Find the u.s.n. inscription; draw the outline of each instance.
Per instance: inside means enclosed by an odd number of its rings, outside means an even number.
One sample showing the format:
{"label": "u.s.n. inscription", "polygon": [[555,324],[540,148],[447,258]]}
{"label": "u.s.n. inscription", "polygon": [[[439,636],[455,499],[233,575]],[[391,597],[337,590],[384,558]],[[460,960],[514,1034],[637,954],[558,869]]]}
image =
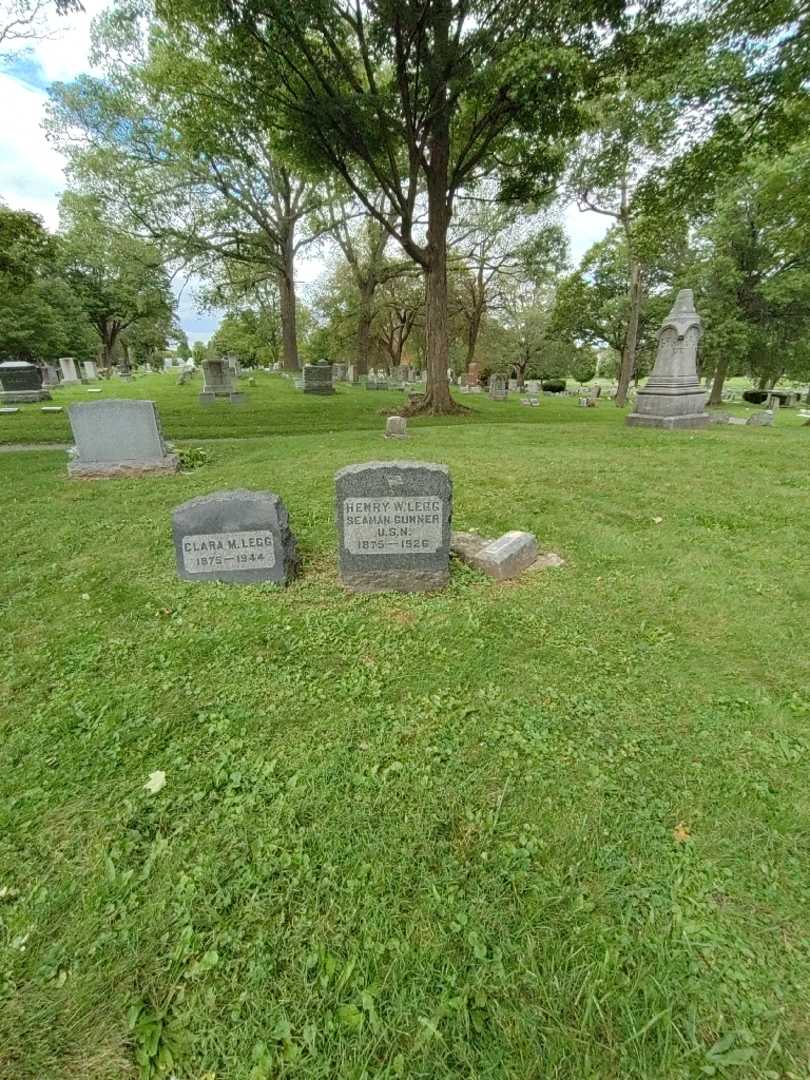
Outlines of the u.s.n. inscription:
{"label": "u.s.n. inscription", "polygon": [[275,550],[273,533],[261,530],[186,535],[182,540],[183,566],[186,571],[192,573],[209,573],[215,571],[231,571],[269,569],[275,565]]}
{"label": "u.s.n. inscription", "polygon": [[343,537],[345,550],[354,555],[435,553],[441,548],[444,513],[444,499],[432,496],[399,496],[395,497],[352,497],[343,499]]}

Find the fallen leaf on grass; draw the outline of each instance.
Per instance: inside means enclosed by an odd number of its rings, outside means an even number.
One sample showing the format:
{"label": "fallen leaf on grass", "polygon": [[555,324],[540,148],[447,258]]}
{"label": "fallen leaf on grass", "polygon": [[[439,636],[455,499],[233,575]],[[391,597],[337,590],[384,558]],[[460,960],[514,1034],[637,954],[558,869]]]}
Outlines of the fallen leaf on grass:
{"label": "fallen leaf on grass", "polygon": [[144,787],[150,794],[156,794],[165,786],[166,780],[166,776],[165,772],[159,770],[151,773]]}
{"label": "fallen leaf on grass", "polygon": [[691,837],[688,828],[685,822],[679,822],[673,830],[673,838],[678,843],[686,843]]}
{"label": "fallen leaf on grass", "polygon": [[657,524],[661,524],[664,520],[661,516],[657,516],[652,519],[653,523]]}

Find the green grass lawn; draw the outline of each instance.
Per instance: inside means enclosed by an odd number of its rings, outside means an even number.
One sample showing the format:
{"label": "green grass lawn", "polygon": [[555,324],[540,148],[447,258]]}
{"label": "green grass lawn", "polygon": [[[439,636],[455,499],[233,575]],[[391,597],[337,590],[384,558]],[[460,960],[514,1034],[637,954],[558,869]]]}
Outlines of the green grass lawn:
{"label": "green grass lawn", "polygon": [[[298,392],[290,379],[258,373],[254,387],[241,380],[238,388],[246,394],[246,403],[237,407],[222,399],[209,407],[200,405],[197,398],[202,386],[201,375],[186,386],[177,387],[175,374],[158,374],[137,378],[128,384],[118,379],[97,381],[90,386],[101,390],[101,394],[89,393],[86,386],[58,388],[52,392],[53,401],[44,404],[66,406],[75,401],[91,401],[106,398],[151,398],[157,402],[165,435],[171,439],[188,440],[338,432],[348,430],[378,430],[385,426],[379,411],[394,411],[408,399],[402,391],[371,391],[339,383],[335,396],[319,397]],[[613,406],[606,401],[596,410],[581,409],[575,398],[542,397],[539,409],[522,406],[516,394],[505,402],[491,402],[487,394],[465,395],[456,392],[457,399],[472,410],[469,416],[410,421],[413,426],[466,425],[473,423],[543,423],[564,418],[568,423],[606,424],[614,421]],[[18,413],[0,416],[0,443],[68,443],[72,440],[67,411],[57,414],[42,413],[40,404],[20,405]],[[780,426],[797,426],[801,422],[796,409],[783,410],[777,421]],[[755,407],[743,403],[726,409],[740,415],[748,415]]]}
{"label": "green grass lawn", "polygon": [[[271,437],[211,444],[211,463],[175,478],[68,482],[63,452],[36,452],[2,457],[8,542],[2,570],[0,841],[0,1076],[5,1080],[114,1080],[175,1075],[180,1080],[381,1080],[385,1078],[539,1080],[807,1078],[810,1073],[810,692],[807,432],[785,414],[774,429],[723,428],[673,434],[625,428],[620,411],[546,400],[535,410],[465,398],[487,420],[416,427],[407,445],[385,443],[376,411],[397,396],[348,390],[314,402],[269,378],[245,410],[182,404],[196,392],[170,386],[159,400],[167,433],[185,438],[263,432]],[[455,484],[455,526],[488,533],[529,528],[567,564],[502,586],[458,565],[448,590],[434,595],[345,595],[336,574],[332,474],[348,462],[404,456],[449,464]],[[304,558],[304,574],[289,590],[181,583],[175,576],[169,511],[192,496],[234,487],[276,490],[286,501]],[[31,429],[53,419],[28,411],[15,417]],[[167,775],[157,795],[143,788],[156,769]]]}

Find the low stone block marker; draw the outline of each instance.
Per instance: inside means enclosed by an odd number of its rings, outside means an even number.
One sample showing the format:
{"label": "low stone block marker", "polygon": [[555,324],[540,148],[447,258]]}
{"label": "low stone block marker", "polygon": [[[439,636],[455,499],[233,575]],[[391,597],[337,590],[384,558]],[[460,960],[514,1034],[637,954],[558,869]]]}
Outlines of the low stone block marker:
{"label": "low stone block marker", "polygon": [[554,553],[540,554],[535,535],[522,531],[510,531],[495,539],[488,539],[475,532],[453,532],[451,538],[451,550],[461,561],[497,580],[505,580],[517,577],[524,571],[564,565],[564,560]]}
{"label": "low stone block marker", "polygon": [[391,439],[403,439],[407,438],[407,422],[406,418],[398,416],[391,416],[387,418],[386,424],[385,437]]}
{"label": "low stone block marker", "polygon": [[44,413],[60,413],[64,411],[62,406],[43,406],[40,411]]}
{"label": "low stone block marker", "polygon": [[217,581],[244,584],[268,582],[286,586],[295,575],[298,567],[295,538],[290,528],[288,513],[280,497],[273,492],[241,490],[219,492],[196,498],[177,507],[172,514],[172,520],[178,577],[193,582]]}
{"label": "low stone block marker", "polygon": [[449,581],[450,526],[452,515],[452,481],[446,465],[414,461],[365,462],[345,467],[336,474],[336,515],[341,580],[350,590],[362,592],[397,591],[401,592],[426,591],[444,588]]}
{"label": "low stone block marker", "polygon": [[17,413],[20,411],[19,407],[0,407],[0,415],[4,415]]}
{"label": "low stone block marker", "polygon": [[75,441],[68,469],[69,476],[75,478],[96,478],[176,473],[179,467],[178,455],[170,452],[163,439],[158,412],[154,401],[109,399],[104,401],[74,403],[69,406],[68,414]]}

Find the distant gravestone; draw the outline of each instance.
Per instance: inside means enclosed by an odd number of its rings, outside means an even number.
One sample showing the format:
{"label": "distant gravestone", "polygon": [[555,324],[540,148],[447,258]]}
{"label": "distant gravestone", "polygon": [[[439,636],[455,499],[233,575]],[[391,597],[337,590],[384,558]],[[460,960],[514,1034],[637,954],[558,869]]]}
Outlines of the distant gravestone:
{"label": "distant gravestone", "polygon": [[178,576],[193,582],[219,581],[242,584],[269,582],[285,585],[295,576],[298,564],[295,539],[289,525],[289,516],[281,499],[275,493],[243,490],[232,490],[196,498],[176,508],[172,515],[173,532]]}
{"label": "distant gravestone", "polygon": [[95,362],[91,361],[85,361],[82,365],[82,370],[85,379],[91,381],[96,380],[98,376],[97,368]]}
{"label": "distant gravestone", "polygon": [[354,591],[423,591],[445,587],[449,580],[450,525],[452,517],[452,483],[447,466],[411,461],[371,462],[346,467],[336,474],[336,515],[339,545],[340,572],[343,583]]}
{"label": "distant gravestone", "polygon": [[474,361],[468,365],[467,374],[467,384],[472,387],[474,386],[478,386],[480,381],[480,365],[478,362]]}
{"label": "distant gravestone", "polygon": [[488,387],[489,393],[491,400],[499,401],[503,401],[507,400],[507,381],[503,375],[496,373],[490,376]]}
{"label": "distant gravestone", "polygon": [[9,405],[17,403],[33,403],[51,399],[50,393],[42,384],[42,372],[40,368],[33,364],[22,361],[7,361],[0,364],[0,403]]}
{"label": "distant gravestone", "polygon": [[59,369],[55,366],[49,364],[45,366],[43,373],[43,387],[48,388],[58,386],[60,377]]}
{"label": "distant gravestone", "polygon": [[66,357],[58,359],[62,375],[62,384],[77,384],[81,381],[77,370],[75,360],[71,357]]}
{"label": "distant gravestone", "polygon": [[317,364],[305,364],[303,371],[303,390],[305,394],[328,395],[334,394],[332,365],[328,363],[319,363]]}
{"label": "distant gravestone", "polygon": [[353,385],[357,383],[358,379],[357,366],[354,364],[349,364],[347,368],[347,381]]}
{"label": "distant gravestone", "polygon": [[386,424],[385,437],[390,438],[402,439],[407,438],[407,423],[406,418],[398,416],[391,416],[387,418]]}
{"label": "distant gravestone", "polygon": [[153,401],[109,399],[104,401],[71,404],[68,411],[75,442],[68,470],[69,476],[79,478],[137,476],[154,473],[176,473],[179,467],[179,457],[169,451],[163,439],[156,405]]}
{"label": "distant gravestone", "polygon": [[241,403],[244,399],[244,395],[235,390],[233,368],[223,360],[205,360],[202,364],[204,382],[202,391],[199,396],[200,404],[207,405],[211,404],[219,397],[227,397],[231,403]]}
{"label": "distant gravestone", "polygon": [[766,409],[771,410],[775,416],[783,403],[781,394],[771,392],[768,397],[766,404]]}
{"label": "distant gravestone", "polygon": [[705,409],[706,393],[699,382],[696,360],[702,329],[701,319],[695,309],[692,290],[681,290],[677,295],[673,308],[665,319],[659,332],[656,358],[653,370],[645,386],[638,390],[633,412],[625,418],[628,425],[673,429],[706,427],[710,421]]}
{"label": "distant gravestone", "polygon": [[172,369],[173,365],[173,358],[170,356],[165,356],[163,362],[163,368],[167,371]]}
{"label": "distant gravestone", "polygon": [[340,362],[332,364],[333,370],[333,382],[346,381],[347,375],[347,364]]}
{"label": "distant gravestone", "polygon": [[774,420],[774,412],[768,410],[764,410],[752,414],[746,421],[748,426],[773,426]]}
{"label": "distant gravestone", "polygon": [[540,391],[540,382],[537,380],[529,380],[526,384],[526,389],[528,394],[533,395],[539,395]]}
{"label": "distant gravestone", "polygon": [[508,389],[511,393],[518,390],[518,380],[513,378],[508,380]]}

